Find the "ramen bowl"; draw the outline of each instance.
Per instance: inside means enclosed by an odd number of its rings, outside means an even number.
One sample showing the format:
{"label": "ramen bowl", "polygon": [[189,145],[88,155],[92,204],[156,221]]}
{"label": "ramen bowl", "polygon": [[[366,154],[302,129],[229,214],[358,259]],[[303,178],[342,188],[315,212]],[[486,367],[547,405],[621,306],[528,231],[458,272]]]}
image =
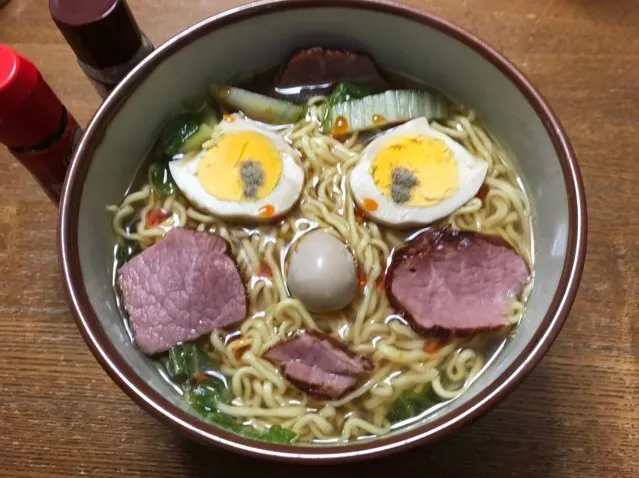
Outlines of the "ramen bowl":
{"label": "ramen bowl", "polygon": [[[391,3],[367,0],[283,0],[262,2],[234,9],[207,19],[170,39],[133,70],[99,109],[89,125],[70,166],[60,207],[58,247],[63,281],[73,315],[91,351],[113,380],[139,405],[163,423],[194,440],[250,456],[292,462],[321,463],[353,461],[385,455],[438,439],[469,423],[499,403],[535,368],[559,333],[575,297],[584,262],[586,241],[586,213],[584,192],[576,159],[559,121],[541,95],[515,67],[491,47],[456,26],[427,13]],[[158,368],[130,340],[113,291],[113,233],[106,206],[120,202],[163,122],[195,91],[205,90],[212,78],[223,81],[267,70],[284,61],[294,50],[315,45],[366,52],[386,71],[399,72],[424,82],[476,111],[490,131],[507,145],[517,160],[517,167],[531,199],[534,245],[533,253],[535,282],[522,320],[503,349],[464,393],[417,422],[379,437],[327,444],[302,443],[286,445],[258,441],[218,428],[195,415],[179,392],[158,373]]]}

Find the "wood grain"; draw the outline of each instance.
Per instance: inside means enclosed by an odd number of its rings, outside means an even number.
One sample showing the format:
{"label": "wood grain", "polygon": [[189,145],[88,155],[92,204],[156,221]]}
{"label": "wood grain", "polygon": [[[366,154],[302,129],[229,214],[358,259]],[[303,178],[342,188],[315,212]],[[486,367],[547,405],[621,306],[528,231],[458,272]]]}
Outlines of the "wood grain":
{"label": "wood grain", "polygon": [[[56,211],[23,168],[4,150],[0,149],[0,330],[0,477],[132,476],[167,477],[215,476],[316,477],[378,476],[485,477],[553,477],[590,478],[639,476],[639,198],[639,133],[639,2],[632,0],[404,0],[411,5],[434,12],[470,30],[502,51],[532,79],[552,104],[570,134],[582,168],[588,196],[590,225],[588,259],[580,292],[567,324],[549,355],[523,385],[497,409],[458,434],[436,444],[376,462],[330,469],[285,466],[254,461],[200,447],[172,433],[138,408],[111,382],[87,349],[67,309],[58,274],[55,241]],[[80,122],[86,123],[100,102],[48,15],[45,1],[13,0],[0,13],[0,42],[9,44],[32,59]],[[235,0],[130,0],[130,5],[150,38],[157,44],[196,21],[243,2]]]}

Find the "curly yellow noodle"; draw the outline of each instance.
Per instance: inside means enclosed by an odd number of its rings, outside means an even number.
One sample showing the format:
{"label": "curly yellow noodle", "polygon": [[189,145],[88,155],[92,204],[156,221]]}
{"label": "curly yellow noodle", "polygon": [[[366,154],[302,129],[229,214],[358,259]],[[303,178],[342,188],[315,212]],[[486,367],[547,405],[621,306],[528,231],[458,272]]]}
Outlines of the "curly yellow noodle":
{"label": "curly yellow noodle", "polygon": [[[381,227],[360,217],[353,201],[348,178],[364,147],[357,132],[342,141],[322,134],[319,122],[327,97],[317,96],[308,101],[306,118],[280,132],[302,155],[306,181],[298,207],[278,224],[251,228],[235,225],[197,209],[178,193],[162,200],[157,198],[149,184],[127,195],[119,206],[109,206],[114,232],[123,239],[138,242],[143,249],[153,244],[172,227],[185,227],[217,233],[227,240],[247,285],[249,318],[233,331],[215,331],[210,335],[211,355],[219,364],[219,371],[227,376],[233,399],[230,404],[218,404],[219,411],[242,419],[262,430],[276,424],[292,429],[301,441],[342,441],[387,433],[391,428],[386,413],[402,392],[430,390],[442,400],[454,399],[470,385],[489,359],[485,354],[491,334],[478,334],[469,338],[452,338],[434,351],[425,346],[433,339],[424,339],[395,315],[379,281],[395,249],[405,245],[406,233]],[[455,139],[489,165],[484,196],[471,199],[447,219],[453,227],[498,235],[514,247],[533,268],[529,202],[519,183],[507,153],[476,119],[474,112],[459,108],[445,121],[432,123],[433,127]],[[311,314],[298,299],[289,296],[286,284],[285,258],[291,242],[311,229],[323,229],[349,244],[366,279],[360,294],[348,309],[335,314]],[[322,330],[349,344],[352,349],[371,358],[375,366],[367,380],[341,399],[322,402],[309,398],[286,380],[278,368],[262,357],[273,344],[290,337],[301,330]],[[507,322],[513,326],[520,320],[532,288],[530,283],[508,309]],[[159,206],[171,214],[160,227],[147,228],[146,215]],[[270,269],[270,277],[255,275],[263,264]]]}

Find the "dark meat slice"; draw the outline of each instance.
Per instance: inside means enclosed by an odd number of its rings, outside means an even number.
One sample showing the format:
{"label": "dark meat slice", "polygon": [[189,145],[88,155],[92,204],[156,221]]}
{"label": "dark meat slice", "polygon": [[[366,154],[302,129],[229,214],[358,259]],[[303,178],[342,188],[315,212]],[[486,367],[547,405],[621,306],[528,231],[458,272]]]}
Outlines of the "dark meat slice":
{"label": "dark meat slice", "polygon": [[282,368],[284,373],[288,380],[298,388],[304,391],[309,395],[321,399],[335,399],[340,398],[355,388],[357,384],[357,380],[355,377],[328,372],[318,367],[313,367],[298,361],[294,361],[285,364]]}
{"label": "dark meat slice", "polygon": [[238,268],[228,251],[228,245],[224,239],[216,235],[182,229],[173,229],[161,241],[134,257],[119,269],[118,283],[121,290],[124,306],[129,315],[136,343],[145,354],[153,355],[167,350],[177,343],[193,340],[214,330],[235,324],[243,320],[247,315],[246,290]]}
{"label": "dark meat slice", "polygon": [[380,91],[388,88],[388,84],[381,75],[371,58],[365,55],[339,50],[332,50],[319,47],[315,47],[299,51],[292,56],[275,82],[275,90],[278,95],[286,97],[295,96],[307,96],[330,93],[333,86],[340,82],[346,82],[370,86],[375,91]]}
{"label": "dark meat slice", "polygon": [[317,332],[305,332],[289,340],[276,344],[266,351],[265,356],[268,360],[280,365],[285,375],[295,386],[313,396],[323,398],[337,398],[342,396],[355,388],[357,384],[357,379],[373,368],[373,364],[368,358],[355,354],[337,340],[325,334]]}
{"label": "dark meat slice", "polygon": [[392,305],[405,316],[416,330],[423,333],[467,334],[476,331],[506,326],[506,315],[510,301],[520,294],[530,275],[525,261],[501,238],[468,231],[459,231],[448,228],[430,230],[421,234],[408,246],[396,254],[389,268],[386,279],[387,294]]}
{"label": "dark meat slice", "polygon": [[355,354],[338,341],[327,335],[316,332],[306,332],[290,340],[276,344],[267,351],[265,355],[270,360],[280,363],[295,361],[300,361],[310,365],[318,367],[328,372],[347,375],[360,375],[372,369],[372,364],[369,359]]}

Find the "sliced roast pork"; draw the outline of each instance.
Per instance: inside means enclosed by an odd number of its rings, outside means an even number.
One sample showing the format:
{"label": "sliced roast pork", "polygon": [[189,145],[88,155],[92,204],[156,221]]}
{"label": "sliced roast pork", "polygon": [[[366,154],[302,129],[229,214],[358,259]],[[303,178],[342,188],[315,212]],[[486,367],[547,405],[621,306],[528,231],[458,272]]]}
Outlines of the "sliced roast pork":
{"label": "sliced roast pork", "polygon": [[283,371],[288,380],[298,388],[307,392],[311,397],[335,399],[342,397],[357,386],[357,378],[351,376],[332,373],[316,366],[311,366],[299,361],[293,361],[283,365]]}
{"label": "sliced roast pork", "polygon": [[386,288],[389,301],[411,324],[418,331],[427,333],[462,334],[504,326],[509,303],[520,293],[530,277],[526,262],[501,238],[468,231],[460,231],[449,228],[428,230],[417,237],[414,241],[395,255],[387,273]]}
{"label": "sliced roast pork", "polygon": [[290,59],[275,82],[275,92],[280,96],[286,97],[290,100],[304,101],[314,95],[323,94],[329,94],[332,88],[339,82],[346,82],[372,87],[376,92],[386,89],[388,85],[379,72],[372,59],[368,56],[347,51],[326,49],[319,47],[314,47],[297,52]]}
{"label": "sliced roast pork", "polygon": [[268,350],[265,355],[267,359],[281,366],[286,377],[296,386],[310,395],[320,398],[339,398],[355,388],[359,378],[372,369],[372,362],[367,358],[354,353],[335,339],[325,334],[317,332],[305,332],[289,340],[276,344]]}
{"label": "sliced roast pork", "polygon": [[129,315],[136,343],[145,354],[153,355],[167,350],[177,343],[193,340],[216,329],[227,327],[242,321],[247,315],[246,290],[238,268],[230,255],[226,241],[219,236],[203,232],[197,232],[178,228],[170,231],[161,241],[134,257],[119,269],[118,284],[121,290],[124,306]]}

